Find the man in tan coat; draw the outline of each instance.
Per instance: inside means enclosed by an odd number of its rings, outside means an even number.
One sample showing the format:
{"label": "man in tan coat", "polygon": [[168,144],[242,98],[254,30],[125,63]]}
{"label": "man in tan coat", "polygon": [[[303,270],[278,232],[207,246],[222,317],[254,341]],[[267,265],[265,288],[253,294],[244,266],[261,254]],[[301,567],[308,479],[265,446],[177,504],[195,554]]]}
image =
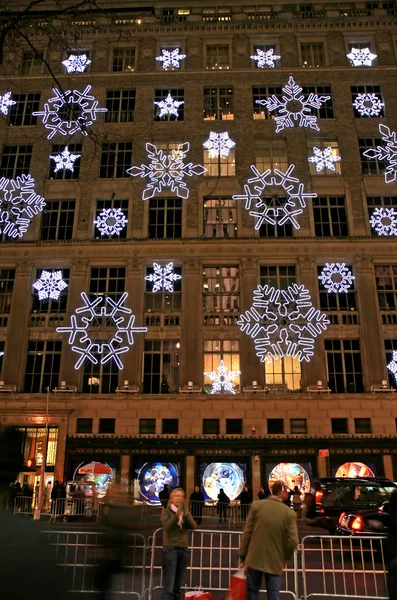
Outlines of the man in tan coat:
{"label": "man in tan coat", "polygon": [[295,512],[283,503],[287,497],[287,491],[281,481],[276,481],[272,488],[272,496],[265,500],[260,500],[253,503],[245,525],[240,548],[240,558],[247,571],[248,600],[258,600],[263,574],[265,575],[267,595],[268,600],[278,600],[281,584],[281,575],[287,560],[291,558],[298,544],[298,536]]}

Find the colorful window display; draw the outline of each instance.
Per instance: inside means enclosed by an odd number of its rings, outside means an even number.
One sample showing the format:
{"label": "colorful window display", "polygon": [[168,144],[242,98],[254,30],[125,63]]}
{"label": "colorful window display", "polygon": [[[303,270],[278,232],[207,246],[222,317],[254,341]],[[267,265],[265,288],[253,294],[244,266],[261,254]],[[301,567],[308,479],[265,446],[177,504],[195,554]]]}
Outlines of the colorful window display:
{"label": "colorful window display", "polygon": [[83,491],[86,497],[90,497],[95,495],[100,499],[105,496],[110,484],[114,481],[116,470],[115,465],[104,462],[90,461],[92,462],[83,462],[74,467],[73,472],[73,482],[68,482],[68,492],[71,496],[77,487]]}
{"label": "colorful window display", "polygon": [[311,485],[310,477],[311,473],[311,465],[305,463],[301,465],[297,463],[279,463],[279,464],[267,466],[268,483],[270,490],[276,481],[282,481],[289,490],[293,490],[296,485],[302,493],[309,493]]}
{"label": "colorful window display", "polygon": [[363,477],[375,477],[375,474],[371,468],[365,464],[360,462],[347,462],[343,464],[336,470],[335,477],[346,477],[350,478]]}
{"label": "colorful window display", "polygon": [[205,499],[208,500],[216,500],[221,489],[223,489],[226,495],[232,500],[236,499],[241,493],[246,482],[246,464],[219,462],[220,463],[201,464],[201,481]]}
{"label": "colorful window display", "polygon": [[180,486],[180,463],[161,462],[156,461],[154,462],[147,462],[135,469],[134,492],[134,496],[135,500],[155,505],[160,505],[159,494],[163,489],[165,485],[169,485],[171,489]]}

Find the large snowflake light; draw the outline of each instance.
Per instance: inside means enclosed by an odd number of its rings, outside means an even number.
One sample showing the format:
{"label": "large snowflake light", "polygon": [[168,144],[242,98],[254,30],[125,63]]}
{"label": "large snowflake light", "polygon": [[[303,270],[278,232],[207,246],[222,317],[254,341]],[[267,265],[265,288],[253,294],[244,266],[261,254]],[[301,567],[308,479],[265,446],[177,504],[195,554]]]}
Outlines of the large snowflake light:
{"label": "large snowflake light", "polygon": [[381,236],[397,236],[397,211],[393,208],[381,207],[375,209],[370,219],[370,224],[373,229]]}
{"label": "large snowflake light", "polygon": [[185,102],[183,101],[174,100],[170,94],[163,100],[159,101],[155,101],[154,104],[160,108],[160,112],[159,117],[162,118],[163,116],[174,115],[177,119],[179,115],[178,108]]}
{"label": "large snowflake light", "polygon": [[234,148],[237,144],[229,138],[228,132],[217,133],[211,131],[208,139],[203,143],[203,147],[209,151],[210,157],[215,158],[220,156],[225,158],[229,156],[230,149]]}
{"label": "large snowflake light", "polygon": [[188,141],[171,150],[168,154],[151,143],[146,143],[146,150],[151,161],[149,165],[142,164],[139,166],[130,167],[127,171],[131,176],[138,176],[149,179],[142,195],[142,200],[147,200],[153,197],[164,189],[169,189],[182,199],[187,199],[189,196],[189,190],[183,178],[202,174],[206,171],[205,167],[199,164],[194,165],[191,162],[186,164],[183,161],[191,147]]}
{"label": "large snowflake light", "polygon": [[80,154],[76,154],[70,153],[66,145],[63,151],[59,154],[55,155],[51,155],[50,158],[54,160],[56,164],[55,165],[54,171],[57,172],[61,170],[69,170],[74,172],[74,162],[82,156]]}
{"label": "large snowflake light", "polygon": [[71,55],[61,63],[66,67],[67,72],[70,73],[78,72],[83,73],[86,69],[91,63],[86,54],[79,55]]}
{"label": "large snowflake light", "polygon": [[178,53],[180,52],[179,47],[172,50],[162,49],[162,55],[156,58],[157,61],[162,62],[163,66],[163,70],[167,70],[178,69],[180,68],[180,61],[186,58],[186,55]]}
{"label": "large snowflake light", "polygon": [[[68,343],[73,351],[80,355],[75,365],[76,370],[87,360],[94,364],[99,362],[95,355],[100,355],[100,364],[105,364],[113,359],[118,367],[122,370],[123,366],[120,356],[128,351],[134,343],[133,333],[143,333],[147,331],[147,327],[134,327],[135,315],[124,304],[129,294],[125,292],[118,300],[103,296],[97,296],[91,302],[84,292],[80,295],[85,305],[76,309],[75,313],[70,317],[70,326],[59,327],[55,330],[60,333],[69,333]],[[114,330],[112,334],[108,333],[110,328]]]}
{"label": "large snowflake light", "polygon": [[270,48],[269,50],[265,50],[257,49],[255,55],[250,56],[251,59],[257,62],[257,67],[260,68],[268,67],[273,68],[275,67],[275,62],[281,58],[279,55],[274,54],[274,49]]}
{"label": "large snowflake light", "polygon": [[372,66],[373,60],[377,58],[377,55],[372,53],[369,48],[355,48],[353,47],[350,52],[346,55],[348,59],[352,62],[355,67],[360,66]]}
{"label": "large snowflake light", "polygon": [[382,139],[386,144],[383,146],[379,146],[364,151],[363,155],[372,159],[378,158],[380,160],[386,162],[387,165],[385,175],[385,183],[391,183],[397,180],[397,138],[396,133],[391,131],[390,128],[382,124],[378,124],[379,131],[382,135]]}
{"label": "large snowflake light", "polygon": [[317,120],[317,116],[310,114],[312,109],[319,109],[323,103],[328,100],[331,96],[319,96],[311,92],[305,100],[302,89],[294,80],[290,75],[288,82],[282,90],[284,94],[280,100],[275,94],[264,100],[256,100],[256,103],[266,107],[269,112],[277,111],[280,115],[274,118],[277,126],[276,133],[286,128],[293,128],[296,124],[300,127],[307,127],[319,131]]}
{"label": "large snowflake light", "polygon": [[62,291],[68,287],[68,285],[63,279],[62,275],[62,271],[55,271],[51,272],[46,270],[43,270],[40,276],[40,278],[33,283],[33,287],[38,291],[38,296],[40,301],[47,300],[58,300]]}
{"label": "large snowflake light", "polygon": [[341,160],[341,157],[336,155],[332,154],[332,147],[328,146],[322,150],[321,148],[313,147],[313,156],[309,157],[308,161],[316,164],[316,172],[319,172],[323,170],[328,169],[335,172],[335,164]]}
{"label": "large snowflake light", "polygon": [[[304,185],[296,178],[291,175],[296,165],[290,165],[285,173],[278,169],[274,169],[274,175],[269,168],[263,173],[259,172],[256,166],[252,165],[251,169],[255,176],[249,179],[244,186],[244,195],[234,195],[232,199],[245,201],[245,207],[256,220],[255,229],[259,230],[265,222],[273,226],[282,226],[289,223],[298,230],[300,226],[296,217],[302,213],[308,199],[317,197],[317,193],[308,193],[304,191]],[[274,198],[273,192],[276,187],[281,188],[281,197],[277,196]]]}
{"label": "large snowflake light", "polygon": [[216,371],[208,372],[204,372],[204,375],[210,379],[212,383],[212,388],[210,393],[213,394],[218,393],[223,391],[235,394],[235,385],[234,380],[240,375],[240,371],[229,371],[225,365],[222,359]]}
{"label": "large snowflake light", "polygon": [[182,279],[181,275],[174,273],[173,267],[173,263],[171,262],[164,266],[154,263],[153,265],[154,273],[146,276],[145,279],[153,283],[152,291],[156,292],[160,290],[165,290],[171,293],[175,290],[174,289],[173,282]]}
{"label": "large snowflake light", "polygon": [[392,360],[387,366],[388,369],[394,376],[397,384],[397,351],[394,350],[393,353],[392,358]]}
{"label": "large snowflake light", "polygon": [[120,208],[111,208],[107,209],[103,209],[94,222],[101,235],[119,235],[126,225],[128,221]]}
{"label": "large snowflake light", "polygon": [[0,233],[14,239],[23,237],[27,230],[30,223],[34,216],[40,213],[44,208],[46,204],[44,198],[35,193],[34,187],[35,183],[31,175],[22,175],[14,179],[0,178]]}
{"label": "large snowflake light", "polygon": [[345,263],[326,263],[326,264],[318,278],[329,293],[346,293],[352,285],[355,278],[350,271],[345,265]]}
{"label": "large snowflake light", "polygon": [[64,92],[59,91],[57,88],[53,88],[55,96],[49,99],[44,105],[44,110],[33,112],[33,115],[42,117],[42,121],[46,128],[51,130],[47,137],[49,140],[57,134],[66,135],[71,135],[78,132],[86,136],[89,128],[97,118],[97,113],[103,113],[107,112],[108,108],[98,108],[98,101],[90,93],[91,87],[89,84],[82,92],[75,90],[68,90]]}
{"label": "large snowflake light", "polygon": [[285,290],[260,285],[254,290],[252,307],[240,316],[237,322],[241,331],[247,334],[254,340],[256,353],[261,362],[269,362],[285,356],[292,356],[302,362],[303,360],[309,362],[314,353],[314,341],[327,327],[329,321],[326,315],[313,307],[310,293],[303,285],[293,284]]}
{"label": "large snowflake light", "polygon": [[353,106],[361,116],[369,116],[367,117],[379,116],[382,111],[384,104],[379,97],[378,97],[373,93],[359,93],[353,103]]}
{"label": "large snowflake light", "polygon": [[11,92],[7,92],[3,95],[0,95],[0,112],[5,115],[8,115],[8,111],[9,107],[16,104],[16,102],[15,101],[11,99]]}

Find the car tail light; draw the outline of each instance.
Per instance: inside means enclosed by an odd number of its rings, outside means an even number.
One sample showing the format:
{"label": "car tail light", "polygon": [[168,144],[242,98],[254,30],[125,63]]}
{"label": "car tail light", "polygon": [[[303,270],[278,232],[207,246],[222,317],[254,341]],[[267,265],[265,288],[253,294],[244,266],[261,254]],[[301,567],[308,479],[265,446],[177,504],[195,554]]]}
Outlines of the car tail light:
{"label": "car tail light", "polygon": [[344,512],[342,512],[339,518],[339,522],[338,522],[339,524],[339,526],[346,517],[346,513]]}
{"label": "car tail light", "polygon": [[319,512],[322,514],[326,513],[325,512],[325,510],[323,507],[322,510],[321,508]]}
{"label": "car tail light", "polygon": [[361,516],[358,516],[354,518],[350,526],[352,530],[358,531],[362,529],[363,529],[363,520]]}
{"label": "car tail light", "polygon": [[316,505],[317,504],[321,504],[323,496],[323,492],[321,491],[316,491],[315,496]]}

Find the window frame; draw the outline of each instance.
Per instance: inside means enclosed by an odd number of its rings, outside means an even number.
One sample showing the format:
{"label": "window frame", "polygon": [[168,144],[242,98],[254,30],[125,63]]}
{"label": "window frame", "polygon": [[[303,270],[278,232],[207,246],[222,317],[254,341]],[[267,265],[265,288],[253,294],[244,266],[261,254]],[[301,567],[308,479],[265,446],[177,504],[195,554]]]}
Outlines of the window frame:
{"label": "window frame", "polygon": [[[98,423],[98,434],[101,435],[113,435],[115,434],[116,424],[116,418],[110,418],[106,417],[104,418],[100,417]],[[105,431],[102,429],[112,429],[112,431]],[[113,425],[113,427],[110,426]]]}
{"label": "window frame", "polygon": [[[345,237],[349,237],[350,234],[348,216],[346,206],[346,200],[345,196],[337,195],[333,196],[319,195],[317,197],[312,199],[312,204],[314,228],[314,233],[315,237],[334,237],[338,238]],[[329,220],[325,221],[316,218],[316,215],[321,215],[326,212]],[[345,221],[339,219],[341,211],[344,211]],[[338,217],[338,221],[335,221],[332,217],[336,210]],[[329,227],[329,233],[325,235],[324,230],[325,227]],[[326,204],[318,204],[323,200],[327,200]],[[346,230],[346,234],[342,235],[345,226]],[[343,199],[343,206],[339,203]],[[335,204],[329,202],[334,200]]]}
{"label": "window frame", "polygon": [[[348,435],[349,433],[349,423],[347,418],[331,418],[331,426],[332,434],[335,435]],[[344,431],[340,430],[344,429]],[[344,427],[341,426],[343,425]]]}
{"label": "window frame", "polygon": [[284,435],[285,433],[285,428],[284,419],[282,418],[267,418],[267,435]]}
{"label": "window frame", "polygon": [[[238,207],[237,200],[233,199],[231,196],[209,196],[203,198],[203,236],[205,239],[238,238]],[[227,212],[229,213],[229,220],[224,220],[224,217]],[[212,227],[212,235],[210,235]],[[230,221],[230,214],[232,218]]]}
{"label": "window frame", "polygon": [[212,158],[210,150],[203,148],[203,164],[206,169],[204,173],[204,177],[235,177],[236,171],[235,148],[231,148],[227,156],[223,156],[219,155]]}
{"label": "window frame", "polygon": [[[137,71],[137,65],[138,49],[137,44],[127,44],[121,43],[113,46],[110,55],[110,60],[109,71],[114,74],[115,73],[131,73]],[[133,63],[134,63],[132,68],[128,69],[125,68],[125,53],[124,51],[123,64],[123,68],[119,69],[114,69],[115,63],[115,50],[127,50],[131,48],[134,52]]]}
{"label": "window frame", "polygon": [[[324,342],[325,348],[327,377],[328,385],[332,392],[337,394],[342,393],[346,394],[355,393],[364,393],[363,372],[361,357],[360,338],[344,338],[340,339],[336,338],[331,339],[327,338]],[[337,365],[334,369],[333,373],[330,372],[330,362],[329,357],[333,356],[333,363]],[[360,370],[356,370],[353,357],[358,358]],[[340,347],[327,348],[332,342],[333,347],[337,341]],[[351,371],[348,370],[349,361],[351,361]],[[353,377],[353,382],[349,381],[349,377]],[[332,375],[335,381],[330,380]],[[334,357],[340,355],[340,359]],[[341,370],[336,370],[339,366]],[[351,347],[347,348],[348,343]],[[353,348],[354,344],[358,347]],[[339,376],[339,385],[337,380]],[[342,376],[342,382],[340,379]]]}
{"label": "window frame", "polygon": [[358,138],[358,144],[361,166],[361,171],[363,176],[379,176],[383,177],[386,172],[387,162],[379,159],[377,156],[371,158],[364,155],[364,152],[370,149],[376,148],[378,146],[383,146],[382,139],[379,137],[366,137],[364,138]]}
{"label": "window frame", "polygon": [[[328,66],[326,40],[316,39],[300,39],[298,43],[300,64],[301,68],[314,69],[319,69],[324,68]],[[315,63],[313,47],[318,46],[322,48],[322,56],[323,64],[305,64],[302,48],[303,45],[310,47],[310,56],[311,62]]]}
{"label": "window frame", "polygon": [[[182,234],[183,214],[183,204],[182,199],[171,197],[158,197],[149,199],[148,212],[148,239],[180,239],[184,236]],[[164,236],[154,236],[150,235],[150,232],[156,230],[156,232],[162,228],[164,232]],[[169,236],[168,233],[170,227],[174,232],[180,230],[180,235]],[[163,224],[159,223],[158,217],[162,214],[164,215]],[[172,222],[167,220],[169,213],[173,215]],[[151,216],[156,215],[156,222],[151,222]],[[159,201],[164,201],[164,208],[158,205]],[[170,202],[174,203],[174,206],[167,206]],[[180,219],[176,219],[176,218],[179,214]]]}
{"label": "window frame", "polygon": [[[308,158],[314,155],[314,147],[318,148],[322,151],[328,147],[332,147],[332,156],[338,157],[341,159],[338,140],[337,138],[307,138],[307,146]],[[335,171],[326,168],[319,171],[317,171],[315,163],[308,161],[310,176],[315,177],[333,176],[342,175],[341,160],[334,162]]]}
{"label": "window frame", "polygon": [[[99,162],[99,179],[126,179],[131,176],[127,173],[127,168],[130,168],[132,164],[132,155],[133,141],[119,141],[113,142],[107,141],[102,144],[100,161]],[[125,149],[120,149],[121,145],[125,145]],[[105,155],[109,158],[105,161]],[[113,174],[109,175],[112,170]],[[112,146],[116,146],[113,150]],[[122,157],[122,161],[120,162],[121,157]]]}
{"label": "window frame", "polygon": [[[216,372],[221,360],[223,360],[228,370],[240,371],[240,343],[239,339],[227,338],[229,339],[204,339],[204,365],[203,372],[208,373]],[[203,373],[203,390],[209,391],[212,386],[212,381]],[[240,391],[241,384],[240,375],[235,378],[235,390]]]}
{"label": "window frame", "polygon": [[[92,225],[93,228],[92,233],[92,237],[97,240],[102,239],[109,241],[115,239],[127,239],[128,235],[128,225],[129,203],[129,198],[120,198],[113,197],[109,198],[96,198],[94,218]],[[127,220],[127,223],[123,229],[116,235],[102,235],[96,226],[95,222],[102,210],[111,209],[116,209],[120,208]]]}
{"label": "window frame", "polygon": [[[204,69],[209,71],[230,70],[232,67],[232,63],[231,42],[222,40],[218,42],[210,41],[205,41],[204,52]],[[213,49],[215,48],[227,48],[227,61],[218,66],[217,67],[218,63],[215,63],[215,65],[209,65],[208,63],[211,52],[209,49]],[[219,58],[219,51],[217,51],[217,55]]]}
{"label": "window frame", "polygon": [[[40,241],[59,241],[72,240],[74,237],[74,219],[76,212],[76,199],[46,199],[46,205],[42,214],[40,229]],[[57,215],[57,219],[55,227],[52,227],[51,222],[47,225],[44,223],[46,215],[53,215],[51,214]],[[55,236],[51,237],[49,234],[47,237],[43,237],[43,233],[45,229],[48,229],[48,233],[50,233],[51,229],[55,229]],[[51,206],[50,203],[57,203],[59,207],[58,210],[50,210]],[[66,215],[65,220],[66,224],[61,226],[62,213]],[[65,229],[65,235],[60,237],[59,233],[61,229]],[[70,203],[72,206],[63,207],[62,203]],[[66,234],[70,230],[70,236]],[[69,221],[71,215],[71,225]]]}
{"label": "window frame", "polygon": [[[233,86],[203,86],[203,121],[229,121],[234,120],[234,90]],[[231,111],[225,112],[228,110],[221,105],[221,99],[224,99],[225,107],[229,104],[231,107]],[[213,100],[215,100],[216,108],[213,108]],[[206,101],[209,105],[209,109],[206,108]],[[212,93],[216,90],[216,94]]]}
{"label": "window frame", "polygon": [[165,435],[179,435],[179,419],[171,418],[163,418],[162,421],[162,434]]}
{"label": "window frame", "polygon": [[[238,263],[233,265],[203,265],[202,270],[203,273],[202,286],[203,312],[219,315],[225,314],[230,315],[237,314],[240,310],[240,267]],[[224,308],[224,299],[230,298],[230,309]],[[219,298],[218,302],[214,301],[207,304],[206,298]],[[230,285],[230,291],[224,283],[230,279],[230,283],[235,282],[235,285]],[[211,291],[209,281],[214,280],[213,288],[214,292]],[[232,274],[228,275],[227,272],[223,273],[224,270],[230,270]],[[206,274],[206,269],[210,270],[208,277]],[[219,293],[215,293],[216,288],[219,288]],[[214,270],[219,272],[219,277],[217,272],[213,275]]]}
{"label": "window frame", "polygon": [[[29,174],[33,151],[33,144],[23,144],[9,145],[4,144],[2,147],[2,151],[0,163],[0,177],[4,177],[8,179],[15,179],[19,176]],[[11,152],[6,153],[6,149],[16,149],[15,153]],[[8,166],[3,166],[3,162],[5,158],[9,158],[5,164]],[[10,167],[11,157],[15,157],[13,161],[12,167]],[[18,164],[22,157],[22,164]],[[22,149],[25,148],[25,153]]]}
{"label": "window frame", "polygon": [[[27,357],[25,369],[24,384],[24,393],[45,393],[48,386],[50,389],[50,394],[55,387],[59,387],[61,368],[62,344],[62,340],[40,339],[33,339],[28,340],[27,351]],[[51,370],[45,373],[48,356],[51,356]],[[34,356],[31,372],[28,372],[29,360],[29,356]],[[35,371],[36,364],[41,362],[40,372]],[[52,350],[47,349],[49,344],[54,345]],[[34,381],[35,377],[39,377],[38,384]],[[28,389],[28,378],[32,378]],[[44,357],[40,361],[36,358],[40,356]],[[35,343],[35,349],[31,348]],[[42,344],[42,349],[39,345]]]}
{"label": "window frame", "polygon": [[[163,87],[155,87],[153,92],[154,96],[153,107],[153,121],[156,122],[184,122],[185,93],[184,87],[177,87],[165,86]],[[157,106],[156,102],[160,102],[166,99],[170,94],[174,101],[178,101],[182,103],[180,107],[177,109],[178,117],[174,115],[168,114],[160,118],[159,114],[161,109]]]}
{"label": "window frame", "polygon": [[46,178],[51,181],[62,180],[78,180],[80,175],[82,152],[82,143],[68,143],[67,148],[71,154],[79,154],[80,156],[73,163],[73,172],[69,169],[60,169],[55,172],[56,163],[51,157],[62,153],[65,147],[65,143],[61,144],[52,144],[50,153]]}
{"label": "window frame", "polygon": [[[8,117],[8,127],[35,127],[37,123],[37,116],[33,115],[33,112],[39,111],[40,105],[40,100],[41,96],[40,92],[29,92],[25,93],[21,93],[13,94],[12,99],[15,103],[14,105],[10,106]],[[14,116],[16,121],[19,115],[18,112],[18,108],[23,104],[22,115],[22,122],[20,123],[12,122]],[[22,101],[18,98],[22,96],[26,97]],[[35,98],[29,99],[30,95]],[[26,123],[25,120],[32,121]]]}
{"label": "window frame", "polygon": [[[178,392],[179,387],[179,339],[153,339],[146,338],[144,342],[142,368],[143,394],[162,395]],[[153,371],[154,362],[156,354],[159,356],[158,373]],[[151,371],[146,371],[147,364],[146,357],[150,355],[151,357]],[[164,380],[168,386],[168,391],[163,391],[162,386]],[[157,343],[159,350],[155,347]],[[151,344],[151,348],[149,350],[149,344]],[[169,355],[169,360],[165,358]],[[150,383],[149,387],[146,383]]]}
{"label": "window frame", "polygon": [[[351,98],[354,117],[360,119],[378,119],[383,118],[387,116],[386,109],[386,105],[382,91],[382,86],[379,84],[370,83],[372,84],[362,84],[350,85]],[[383,103],[383,107],[382,107],[379,115],[375,116],[369,116],[360,114],[353,105],[354,102],[358,95],[359,94],[369,94],[372,93],[379,97],[381,102]],[[362,91],[357,91],[353,92],[353,88],[362,88]],[[379,91],[376,91],[378,87]]]}
{"label": "window frame", "polygon": [[[129,88],[125,89],[120,89],[116,90],[107,88],[106,93],[105,105],[108,110],[105,114],[104,123],[107,124],[121,123],[121,124],[134,122],[134,117],[136,105],[136,88]],[[129,106],[126,110],[123,110],[123,101]],[[123,113],[131,118],[122,119]],[[116,111],[113,107],[118,104],[118,108]],[[117,118],[109,117],[116,114]],[[110,97],[110,93],[115,96]],[[114,95],[119,94],[118,98]],[[112,106],[114,110],[110,110]],[[125,95],[128,97],[123,97]],[[132,109],[130,106],[131,103]]]}
{"label": "window frame", "polygon": [[[226,424],[225,422],[226,430],[226,435],[243,435],[243,419],[241,418],[226,418]],[[230,430],[232,429],[233,431]]]}
{"label": "window frame", "polygon": [[214,418],[203,418],[202,423],[202,434],[205,435],[220,435],[220,419]]}
{"label": "window frame", "polygon": [[93,432],[93,418],[79,417],[76,420],[76,434],[92,434]]}

